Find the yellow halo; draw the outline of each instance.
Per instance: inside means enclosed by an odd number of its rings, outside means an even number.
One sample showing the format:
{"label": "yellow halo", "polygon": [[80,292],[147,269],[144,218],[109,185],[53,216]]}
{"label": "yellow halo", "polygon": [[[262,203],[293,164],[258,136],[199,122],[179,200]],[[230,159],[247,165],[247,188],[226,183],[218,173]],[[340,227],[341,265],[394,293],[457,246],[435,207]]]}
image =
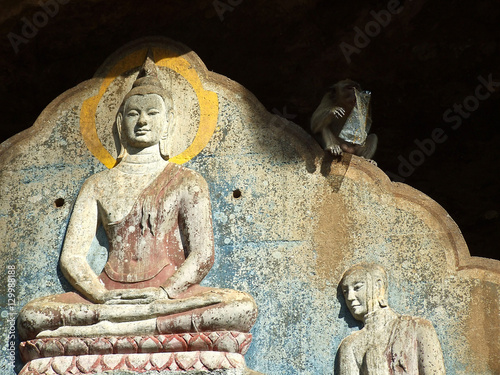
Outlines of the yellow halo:
{"label": "yellow halo", "polygon": [[[218,115],[218,98],[216,93],[204,89],[196,70],[190,65],[188,61],[172,51],[158,48],[152,49],[156,65],[166,67],[181,75],[192,87],[196,94],[200,110],[200,120],[197,132],[193,142],[182,152],[168,160],[178,164],[183,164],[199,154],[208,143],[216,128]],[[99,139],[95,122],[97,107],[102,97],[116,77],[137,66],[141,66],[145,59],[147,52],[147,48],[132,53],[121,60],[112,68],[102,83],[97,95],[87,99],[83,102],[80,114],[80,130],[87,147],[92,154],[108,168],[116,166],[116,160],[103,145]]]}

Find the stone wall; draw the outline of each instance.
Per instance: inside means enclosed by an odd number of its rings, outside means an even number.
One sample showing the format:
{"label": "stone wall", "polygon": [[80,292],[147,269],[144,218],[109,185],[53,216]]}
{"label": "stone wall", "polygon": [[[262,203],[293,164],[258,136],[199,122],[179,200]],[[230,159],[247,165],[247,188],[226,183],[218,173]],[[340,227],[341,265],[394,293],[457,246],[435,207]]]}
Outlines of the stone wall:
{"label": "stone wall", "polygon": [[[78,189],[87,177],[100,170],[117,155],[112,125],[115,101],[123,92],[113,86],[122,80],[128,88],[146,52],[146,46],[152,46],[164,80],[171,78],[180,135],[172,141],[173,160],[198,171],[208,182],[211,193],[217,260],[204,284],[251,292],[259,307],[259,318],[253,331],[254,341],[246,357],[249,367],[266,374],[332,374],[337,347],[342,339],[359,328],[347,312],[338,284],[343,271],[358,261],[374,261],[384,265],[389,275],[389,303],[397,312],[425,317],[434,324],[444,352],[447,374],[498,374],[500,343],[494,331],[499,328],[500,262],[471,257],[459,229],[442,207],[425,195],[406,185],[392,182],[380,169],[360,158],[345,156],[340,160],[332,160],[307,133],[297,125],[268,112],[250,92],[235,82],[207,70],[197,56],[182,45],[161,39],[134,42],[112,55],[91,79],[62,94],[46,108],[33,127],[3,143],[0,148],[0,230],[3,245],[0,260],[3,269],[14,265],[16,279],[14,312],[35,297],[71,290],[57,266],[65,230]],[[194,71],[201,81],[200,87],[187,78],[187,71]],[[99,268],[97,240],[90,257]],[[97,108],[97,116],[85,117],[86,106]],[[7,343],[7,327],[2,329],[1,343]],[[200,142],[193,152],[183,152],[196,141]],[[95,134],[91,134],[93,120],[97,123]],[[7,366],[6,358],[2,357],[1,369]],[[1,296],[8,296],[3,282]]]}
{"label": "stone wall", "polygon": [[[408,184],[422,191],[440,203],[459,224],[472,254],[499,259],[500,210],[496,196],[500,183],[497,161],[500,157],[500,133],[496,124],[500,99],[496,89],[484,100],[474,100],[480,76],[500,81],[500,58],[498,18],[499,10],[496,2],[467,0],[442,3],[424,0],[393,2],[385,0],[361,0],[355,3],[313,0],[257,0],[253,1],[219,0],[193,0],[188,7],[183,0],[163,2],[143,0],[138,7],[136,0],[3,0],[0,18],[0,81],[0,96],[5,102],[0,133],[0,142],[31,126],[50,101],[64,91],[93,76],[97,66],[118,47],[140,37],[162,35],[181,41],[198,52],[210,69],[238,81],[254,93],[270,112],[283,114],[308,131],[308,122],[325,89],[336,81],[348,77],[356,80],[373,93],[374,132],[379,135],[380,143],[376,158],[382,170],[398,175]],[[435,128],[444,129],[447,139],[423,156],[415,142],[429,139]],[[404,4],[401,12],[387,15],[389,4]],[[339,46],[352,45],[348,60]],[[454,106],[461,106],[463,115],[455,113]],[[462,123],[456,129],[457,114]],[[488,94],[480,89],[480,94],[484,99]],[[442,115],[451,109],[446,119]]]}

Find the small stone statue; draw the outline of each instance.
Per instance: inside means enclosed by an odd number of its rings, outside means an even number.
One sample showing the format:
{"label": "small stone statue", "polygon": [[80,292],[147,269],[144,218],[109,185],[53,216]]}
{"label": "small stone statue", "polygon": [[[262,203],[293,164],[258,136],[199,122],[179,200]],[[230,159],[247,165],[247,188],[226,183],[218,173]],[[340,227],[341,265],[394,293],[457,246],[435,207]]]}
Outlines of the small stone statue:
{"label": "small stone statue", "polygon": [[[116,119],[122,147],[117,167],[95,174],[85,181],[77,198],[67,231],[60,261],[61,271],[77,291],[40,298],[30,302],[21,311],[18,321],[19,334],[23,340],[52,337],[90,337],[152,335],[188,332],[215,331],[231,331],[248,332],[258,316],[255,302],[248,294],[232,290],[203,287],[199,285],[214,263],[214,244],[209,193],[207,184],[203,177],[193,171],[168,161],[164,146],[173,115],[172,99],[159,80],[154,62],[148,57],[130,91],[125,95]],[[109,257],[102,273],[98,277],[90,268],[86,256],[99,225],[104,226],[109,242]]]}
{"label": "small stone statue", "polygon": [[363,322],[364,326],[360,331],[353,333],[342,341],[339,348],[338,357],[339,374],[344,375],[364,374],[369,375],[401,374],[424,375],[428,374],[441,375],[445,374],[444,362],[440,344],[434,328],[430,322],[422,318],[401,315],[395,312],[387,304],[387,278],[385,270],[380,265],[362,263],[352,267],[345,272],[341,281],[341,286],[347,306],[354,318]]}
{"label": "small stone statue", "polygon": [[371,126],[370,103],[371,93],[367,91],[362,91],[360,85],[352,80],[347,79],[338,82],[332,86],[328,92],[324,95],[320,104],[313,114],[311,120],[311,128],[313,133],[321,133],[322,140],[325,149],[330,151],[334,155],[340,155],[345,152],[366,158],[371,159],[375,153],[377,147],[378,139],[375,134],[368,135]]}

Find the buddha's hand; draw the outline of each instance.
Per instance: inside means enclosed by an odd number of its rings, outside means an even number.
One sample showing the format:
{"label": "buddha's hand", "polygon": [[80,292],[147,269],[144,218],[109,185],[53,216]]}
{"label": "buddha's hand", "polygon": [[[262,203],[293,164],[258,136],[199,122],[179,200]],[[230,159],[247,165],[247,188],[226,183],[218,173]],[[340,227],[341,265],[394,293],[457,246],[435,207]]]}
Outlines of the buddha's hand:
{"label": "buddha's hand", "polygon": [[155,301],[169,299],[168,295],[162,288],[152,287],[137,289],[124,289],[110,290],[105,293],[104,300],[105,298],[104,304],[149,304]]}

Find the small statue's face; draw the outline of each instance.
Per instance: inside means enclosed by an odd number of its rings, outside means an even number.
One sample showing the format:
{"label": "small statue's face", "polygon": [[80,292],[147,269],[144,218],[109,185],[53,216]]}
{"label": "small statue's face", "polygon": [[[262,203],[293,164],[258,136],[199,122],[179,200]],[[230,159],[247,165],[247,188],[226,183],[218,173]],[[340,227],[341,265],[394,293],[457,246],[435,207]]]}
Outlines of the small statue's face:
{"label": "small statue's face", "polygon": [[149,94],[145,95],[135,95],[130,97],[126,102],[124,106],[122,122],[122,137],[124,137],[128,145],[137,148],[143,148],[155,145],[159,143],[162,136],[166,131],[167,121],[166,110],[166,106],[163,98],[156,94]]}
{"label": "small statue's face", "polygon": [[363,318],[368,312],[368,296],[366,284],[366,273],[361,271],[355,271],[344,278],[342,285],[342,290],[349,310],[355,319],[359,320],[363,320]]}

